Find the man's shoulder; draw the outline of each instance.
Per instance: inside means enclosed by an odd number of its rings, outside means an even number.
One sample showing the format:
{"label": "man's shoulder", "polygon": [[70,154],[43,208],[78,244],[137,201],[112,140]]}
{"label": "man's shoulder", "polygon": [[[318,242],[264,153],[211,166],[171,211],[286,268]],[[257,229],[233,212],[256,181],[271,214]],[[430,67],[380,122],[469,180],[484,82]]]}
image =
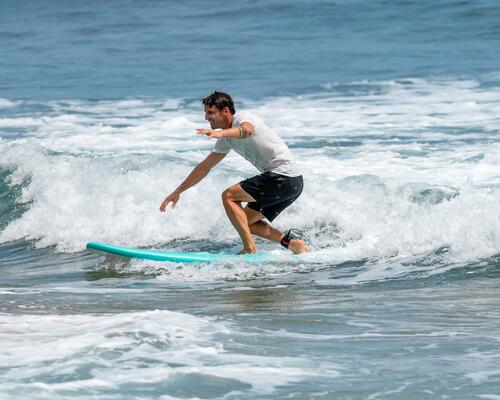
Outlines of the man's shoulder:
{"label": "man's shoulder", "polygon": [[244,123],[242,122],[248,121],[252,123],[259,121],[260,119],[259,117],[252,113],[244,110],[245,111],[240,111],[236,112],[234,116],[234,120],[239,124]]}
{"label": "man's shoulder", "polygon": [[235,114],[235,116],[253,116],[255,117],[256,115],[250,111],[246,110],[240,110],[242,111],[237,111]]}

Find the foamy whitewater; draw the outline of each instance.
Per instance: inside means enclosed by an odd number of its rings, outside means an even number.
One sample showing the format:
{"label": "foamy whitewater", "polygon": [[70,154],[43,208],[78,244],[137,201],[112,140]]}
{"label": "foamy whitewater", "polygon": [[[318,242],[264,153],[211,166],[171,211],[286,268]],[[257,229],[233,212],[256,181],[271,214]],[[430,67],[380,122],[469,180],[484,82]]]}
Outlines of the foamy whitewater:
{"label": "foamy whitewater", "polygon": [[[500,399],[500,314],[498,306],[500,277],[500,57],[494,50],[498,40],[500,10],[494,1],[458,2],[292,2],[213,3],[121,2],[43,4],[28,1],[29,12],[13,1],[1,3],[0,49],[5,56],[0,65],[0,399],[352,399]],[[221,205],[220,194],[227,187],[257,173],[255,168],[232,152],[201,183],[182,194],[178,207],[159,213],[162,201],[213,148],[214,140],[197,135],[194,128],[207,126],[200,99],[215,89],[226,89],[235,97],[237,107],[258,114],[287,142],[305,176],[304,193],[273,222],[279,229],[301,228],[313,252],[295,257],[276,244],[257,239],[258,250],[272,253],[271,262],[253,263],[223,259],[211,264],[168,263],[123,259],[85,250],[89,240],[126,246],[181,251],[237,252],[242,246]],[[228,36],[227,21],[237,24]]]}
{"label": "foamy whitewater", "polygon": [[[364,93],[353,98],[326,90],[321,94],[274,98],[260,102],[242,102],[241,106],[263,116],[288,142],[307,178],[305,193],[276,223],[281,228],[292,226],[305,230],[320,251],[314,256],[327,261],[414,255],[446,249],[449,260],[464,261],[496,255],[500,249],[499,190],[500,145],[496,133],[500,125],[500,89],[483,89],[474,81],[425,82],[421,79],[373,83],[353,83],[363,85]],[[31,115],[23,110],[35,104],[8,104],[13,116],[3,118],[0,127],[26,132],[19,138],[8,138],[1,141],[2,168],[9,173],[5,182],[12,188],[23,187],[16,203],[30,205],[20,217],[8,223],[0,234],[0,240],[33,239],[36,247],[55,246],[57,251],[72,252],[84,250],[87,241],[104,241],[133,246],[157,246],[186,238],[223,244],[237,241],[220,204],[220,193],[231,184],[254,174],[253,167],[233,153],[201,184],[185,193],[177,209],[164,214],[158,214],[158,204],[212,149],[214,141],[194,134],[196,127],[205,126],[199,102],[166,99],[86,102],[72,101],[36,104],[48,110],[42,116]]]}

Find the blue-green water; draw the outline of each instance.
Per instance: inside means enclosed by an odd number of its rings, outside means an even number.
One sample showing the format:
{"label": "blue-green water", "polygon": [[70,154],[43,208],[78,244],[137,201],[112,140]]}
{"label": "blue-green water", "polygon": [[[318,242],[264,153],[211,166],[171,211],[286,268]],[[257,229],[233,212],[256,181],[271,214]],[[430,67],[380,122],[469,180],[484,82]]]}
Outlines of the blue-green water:
{"label": "blue-green water", "polygon": [[[500,399],[500,332],[498,300],[500,281],[500,52],[500,7],[493,1],[273,1],[235,2],[106,1],[0,2],[0,365],[0,398],[10,399],[290,399]],[[237,106],[257,113],[287,141],[305,174],[304,194],[274,222],[279,228],[298,227],[307,234],[314,252],[298,261],[270,242],[257,241],[259,249],[276,253],[271,263],[218,262],[211,265],[131,261],[84,251],[87,241],[187,251],[236,252],[240,245],[219,201],[221,191],[256,171],[235,154],[226,158],[202,183],[184,193],[176,209],[158,213],[160,202],[212,148],[214,142],[196,135],[194,129],[205,125],[199,99],[215,89],[225,89],[235,96]]]}

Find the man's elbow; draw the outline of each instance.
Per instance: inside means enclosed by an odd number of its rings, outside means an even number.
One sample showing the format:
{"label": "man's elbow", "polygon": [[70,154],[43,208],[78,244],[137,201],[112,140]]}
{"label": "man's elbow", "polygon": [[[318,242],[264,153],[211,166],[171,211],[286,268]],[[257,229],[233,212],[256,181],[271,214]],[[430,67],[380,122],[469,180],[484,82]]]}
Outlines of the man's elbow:
{"label": "man's elbow", "polygon": [[198,164],[197,168],[199,171],[199,172],[204,174],[205,175],[209,173],[213,166],[208,163],[204,162],[200,162],[202,163]]}
{"label": "man's elbow", "polygon": [[197,165],[196,169],[199,173],[206,174],[210,171],[210,167],[209,169],[205,164],[201,163]]}
{"label": "man's elbow", "polygon": [[239,126],[241,137],[242,138],[248,138],[252,136],[254,132],[254,128],[252,124],[244,123]]}

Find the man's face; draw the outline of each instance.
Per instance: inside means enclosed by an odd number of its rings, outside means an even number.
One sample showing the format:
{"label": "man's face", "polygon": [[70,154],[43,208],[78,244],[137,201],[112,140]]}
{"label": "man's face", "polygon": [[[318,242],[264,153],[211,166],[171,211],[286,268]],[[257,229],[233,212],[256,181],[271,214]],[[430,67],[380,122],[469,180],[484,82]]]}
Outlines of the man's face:
{"label": "man's face", "polygon": [[205,119],[210,123],[211,129],[222,129],[226,128],[227,124],[227,118],[225,110],[221,111],[216,106],[212,106],[204,105]]}

